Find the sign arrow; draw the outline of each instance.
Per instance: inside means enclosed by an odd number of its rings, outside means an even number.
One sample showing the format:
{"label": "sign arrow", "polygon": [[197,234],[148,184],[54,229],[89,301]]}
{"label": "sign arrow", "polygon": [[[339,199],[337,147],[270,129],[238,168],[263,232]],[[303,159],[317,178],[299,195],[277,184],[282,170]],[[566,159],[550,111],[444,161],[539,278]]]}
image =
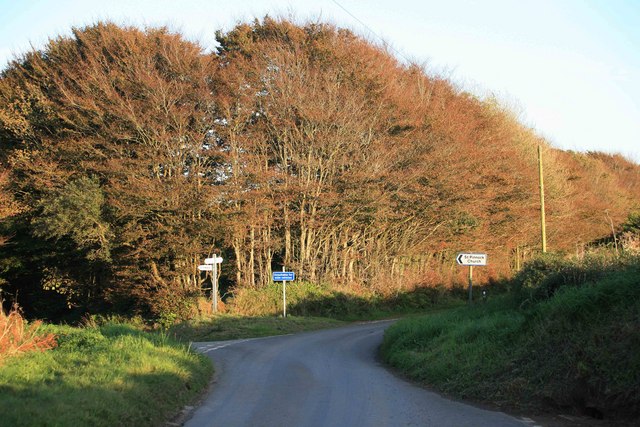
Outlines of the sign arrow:
{"label": "sign arrow", "polygon": [[483,266],[487,265],[487,253],[459,253],[456,258],[457,264],[465,266]]}

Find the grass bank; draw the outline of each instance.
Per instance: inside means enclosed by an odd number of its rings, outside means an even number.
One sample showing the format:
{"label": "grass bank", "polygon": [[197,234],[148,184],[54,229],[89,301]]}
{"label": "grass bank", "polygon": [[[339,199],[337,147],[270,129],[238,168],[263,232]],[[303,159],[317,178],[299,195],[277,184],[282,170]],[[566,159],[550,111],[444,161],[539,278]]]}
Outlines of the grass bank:
{"label": "grass bank", "polygon": [[189,351],[187,347],[164,334],[143,332],[140,325],[122,323],[108,323],[100,326],[79,328],[49,325],[43,326],[44,331],[56,335],[58,344],[55,348],[44,352],[32,352],[6,359],[0,369],[0,424],[15,426],[39,426],[50,425],[73,426],[106,426],[121,425],[154,426],[161,424],[198,395],[207,385],[212,373],[212,367],[208,359]]}
{"label": "grass bank", "polygon": [[404,320],[388,329],[382,348],[383,359],[412,378],[458,397],[491,402],[521,409],[545,408],[573,410],[597,417],[638,419],[640,415],[640,285],[640,259],[636,256],[614,259],[599,257],[573,262],[551,257],[529,264],[511,283],[513,292],[470,307],[462,307],[432,315]]}
{"label": "grass bank", "polygon": [[173,325],[166,333],[183,342],[213,341],[281,335],[315,330],[341,326],[344,322],[327,318],[289,316],[285,318],[269,317],[244,317],[226,314],[222,314],[217,316],[187,321]]}
{"label": "grass bank", "polygon": [[[459,305],[465,298],[465,292],[462,288],[428,287],[418,287],[409,291],[403,291],[385,295],[362,289],[335,288],[326,284],[316,284],[300,281],[287,286],[287,313],[301,317],[322,317],[346,321],[365,320],[376,320],[419,312],[439,307]],[[239,316],[260,317],[279,316],[282,312],[282,285],[277,283],[268,287],[259,289],[239,288],[227,302],[227,308],[229,312]]]}

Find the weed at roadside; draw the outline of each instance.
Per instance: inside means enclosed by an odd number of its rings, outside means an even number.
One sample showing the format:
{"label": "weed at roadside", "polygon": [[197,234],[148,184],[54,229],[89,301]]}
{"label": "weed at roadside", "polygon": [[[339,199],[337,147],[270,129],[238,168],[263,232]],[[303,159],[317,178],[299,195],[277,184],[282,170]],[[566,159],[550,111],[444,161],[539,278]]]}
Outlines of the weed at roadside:
{"label": "weed at roadside", "polygon": [[54,333],[41,333],[40,328],[42,322],[38,321],[29,323],[23,318],[17,305],[14,305],[7,315],[0,308],[0,365],[6,358],[31,351],[44,351],[54,348],[57,344]]}

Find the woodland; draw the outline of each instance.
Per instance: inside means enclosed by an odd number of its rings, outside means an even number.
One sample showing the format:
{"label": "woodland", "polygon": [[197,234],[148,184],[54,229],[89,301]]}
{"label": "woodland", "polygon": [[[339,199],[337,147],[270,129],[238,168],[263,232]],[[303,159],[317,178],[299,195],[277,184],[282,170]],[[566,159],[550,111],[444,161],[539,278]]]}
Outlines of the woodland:
{"label": "woodland", "polygon": [[135,312],[151,319],[169,313],[184,320],[198,313],[198,299],[207,295],[208,279],[196,268],[207,256],[222,255],[221,298],[240,290],[272,287],[271,272],[287,267],[299,280],[333,288],[389,295],[411,289],[464,282],[466,273],[454,261],[458,251],[488,252],[489,265],[477,271],[477,280],[487,282],[512,275],[540,249],[540,235],[537,149],[543,152],[548,246],[553,251],[576,254],[593,242],[618,231],[629,215],[640,210],[640,166],[619,155],[565,151],[554,148],[494,97],[479,98],[419,64],[402,62],[383,47],[329,23],[298,23],[267,17],[217,34],[217,49],[212,52],[166,28],[141,29],[104,22],[73,30],[71,35],[52,38],[46,46],[15,58],[0,74],[0,296],[7,304],[17,300],[28,316],[57,320],[74,313]]}

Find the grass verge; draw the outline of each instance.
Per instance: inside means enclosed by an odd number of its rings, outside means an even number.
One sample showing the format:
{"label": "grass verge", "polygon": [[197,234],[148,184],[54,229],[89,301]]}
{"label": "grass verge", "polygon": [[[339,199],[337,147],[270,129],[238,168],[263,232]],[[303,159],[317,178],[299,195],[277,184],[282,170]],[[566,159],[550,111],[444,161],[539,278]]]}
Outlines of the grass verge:
{"label": "grass verge", "polygon": [[[458,305],[465,297],[464,291],[460,300],[459,289],[449,289],[442,287],[419,287],[409,291],[398,292],[390,295],[382,295],[371,291],[342,289],[334,289],[330,285],[316,284],[301,281],[287,287],[287,312],[294,316],[315,317],[325,317],[347,321],[364,320],[377,320],[422,312],[426,309],[439,308],[445,306]],[[256,289],[243,288],[235,290],[233,297],[228,300],[227,309],[232,313],[239,315],[253,317],[276,316],[282,313],[282,285],[275,284],[266,288]]]}
{"label": "grass verge", "polygon": [[536,286],[543,286],[543,291],[519,292],[495,298],[485,304],[457,308],[433,315],[403,320],[388,329],[382,347],[383,358],[410,377],[458,397],[492,402],[504,406],[530,410],[535,408],[572,409],[596,417],[637,419],[640,415],[640,282],[640,261],[636,258],[608,263],[597,275],[589,274],[593,266],[574,263],[549,270]]}
{"label": "grass verge", "polygon": [[285,318],[269,317],[245,317],[226,314],[208,318],[187,321],[175,325],[168,329],[167,333],[178,340],[185,342],[230,340],[231,339],[249,338],[289,334],[341,326],[344,322],[332,319],[315,317],[305,317],[289,316]]}
{"label": "grass verge", "polygon": [[212,367],[208,359],[189,351],[186,346],[171,339],[165,334],[143,332],[139,326],[122,323],[110,323],[95,327],[77,328],[47,325],[42,328],[58,336],[58,347],[45,352],[33,352],[7,359],[0,369],[0,402],[1,424],[15,426],[40,426],[49,425],[72,426],[104,426],[123,425],[152,426],[161,424],[198,395],[207,385],[212,373]]}

